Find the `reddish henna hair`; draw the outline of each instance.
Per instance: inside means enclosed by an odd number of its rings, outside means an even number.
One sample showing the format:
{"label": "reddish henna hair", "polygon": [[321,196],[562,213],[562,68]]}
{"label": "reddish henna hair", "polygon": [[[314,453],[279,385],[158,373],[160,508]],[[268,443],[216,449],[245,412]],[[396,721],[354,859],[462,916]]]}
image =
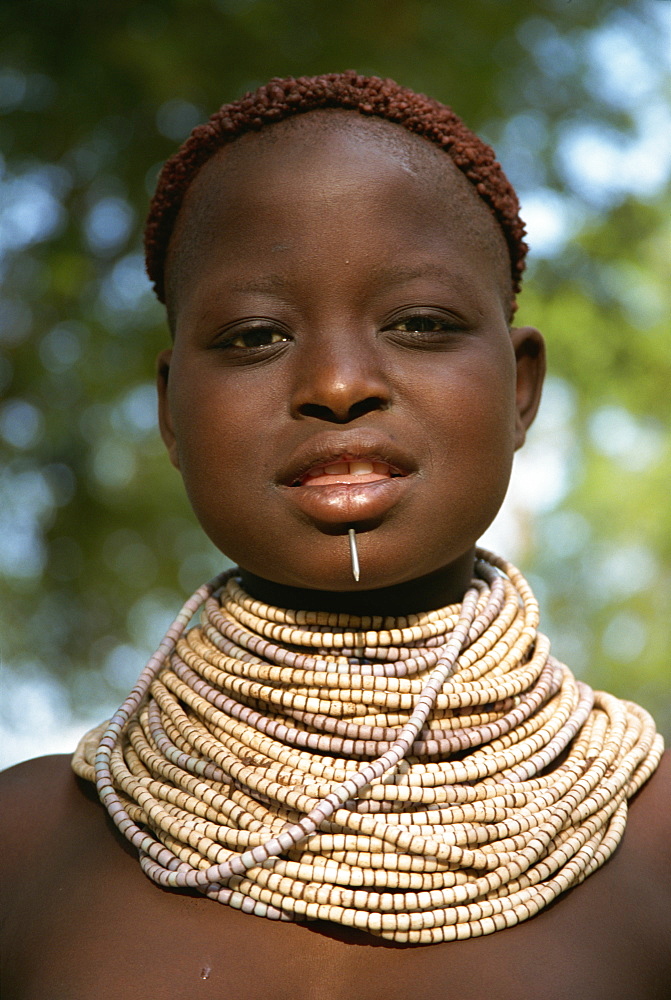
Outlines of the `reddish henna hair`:
{"label": "reddish henna hair", "polygon": [[396,84],[393,80],[362,76],[353,71],[338,74],[284,79],[277,78],[237,101],[223,106],[205,123],[196,127],[182,146],[164,165],[151,204],[145,230],[145,247],[147,271],[160,301],[165,302],[164,270],[168,245],[185,192],[200,168],[214,153],[243,134],[308,111],[325,108],[342,108],[394,122],[440,146],[451,158],[489,208],[504,234],[509,249],[513,295],[519,291],[528,247],[524,241],[524,225],[519,216],[519,202],[492,149],[473,133],[448,106]]}

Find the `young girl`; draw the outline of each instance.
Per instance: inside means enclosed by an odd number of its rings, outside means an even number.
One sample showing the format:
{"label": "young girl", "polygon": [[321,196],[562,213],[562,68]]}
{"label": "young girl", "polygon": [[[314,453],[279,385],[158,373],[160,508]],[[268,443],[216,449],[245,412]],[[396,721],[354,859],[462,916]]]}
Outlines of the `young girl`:
{"label": "young girl", "polygon": [[[544,371],[544,344],[537,330],[511,326],[526,249],[515,196],[491,152],[446,108],[386,81],[344,75],[273,82],[214,115],[164,168],[147,225],[147,267],[169,316],[173,344],[157,361],[161,433],[205,532],[239,566],[194,594],[115,718],[82,741],[73,761],[50,757],[18,766],[5,775],[5,997],[399,998],[662,998],[669,983],[669,766],[650,718],[641,708],[587,688],[552,657],[529,586],[513,567],[475,547],[505,496],[512,459],[537,411]],[[200,626],[184,628],[204,601]]]}

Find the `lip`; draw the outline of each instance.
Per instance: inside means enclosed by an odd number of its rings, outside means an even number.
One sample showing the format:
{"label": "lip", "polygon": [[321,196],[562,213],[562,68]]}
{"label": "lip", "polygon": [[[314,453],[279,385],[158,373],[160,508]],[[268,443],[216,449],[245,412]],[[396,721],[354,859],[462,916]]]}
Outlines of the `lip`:
{"label": "lip", "polygon": [[[355,432],[349,431],[322,434],[307,441],[296,450],[285,467],[280,472],[276,481],[287,501],[296,506],[313,521],[331,525],[376,520],[398,503],[410,487],[418,468],[414,458],[386,437],[375,432],[360,429]],[[297,484],[310,469],[344,461],[362,461],[384,463],[399,475],[363,483],[336,483],[325,485]]]}

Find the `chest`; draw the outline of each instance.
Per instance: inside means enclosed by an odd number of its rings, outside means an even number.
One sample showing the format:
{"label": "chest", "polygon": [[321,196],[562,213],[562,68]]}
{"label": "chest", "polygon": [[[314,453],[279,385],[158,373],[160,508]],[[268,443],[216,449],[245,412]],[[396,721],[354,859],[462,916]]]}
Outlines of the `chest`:
{"label": "chest", "polygon": [[531,921],[484,938],[418,948],[399,948],[328,926],[277,923],[234,911],[205,899],[161,891],[144,878],[135,859],[116,843],[113,849],[54,865],[16,901],[6,934],[9,964],[7,1000],[30,1000],[56,995],[61,1000],[203,997],[222,1000],[396,1000],[419,997],[425,1000],[559,1000],[569,996],[594,1000],[655,1000],[666,996],[669,980],[667,933],[669,913],[664,916],[655,889],[654,873],[634,872],[619,854],[599,873]]}

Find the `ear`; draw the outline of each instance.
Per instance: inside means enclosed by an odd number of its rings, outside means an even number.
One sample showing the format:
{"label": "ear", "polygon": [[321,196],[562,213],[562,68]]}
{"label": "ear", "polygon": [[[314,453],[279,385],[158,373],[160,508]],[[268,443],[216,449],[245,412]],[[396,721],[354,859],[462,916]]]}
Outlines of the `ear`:
{"label": "ear", "polygon": [[176,436],[174,432],[170,407],[168,386],[171,361],[172,357],[172,349],[166,349],[158,355],[156,364],[157,378],[159,427],[161,435],[169,454],[170,459],[175,468],[180,469]]}
{"label": "ear", "polygon": [[524,443],[527,431],[535,417],[539,406],[546,367],[545,341],[539,331],[531,327],[514,327],[510,332],[516,359],[517,380],[516,385],[516,409],[515,448],[519,449]]}

